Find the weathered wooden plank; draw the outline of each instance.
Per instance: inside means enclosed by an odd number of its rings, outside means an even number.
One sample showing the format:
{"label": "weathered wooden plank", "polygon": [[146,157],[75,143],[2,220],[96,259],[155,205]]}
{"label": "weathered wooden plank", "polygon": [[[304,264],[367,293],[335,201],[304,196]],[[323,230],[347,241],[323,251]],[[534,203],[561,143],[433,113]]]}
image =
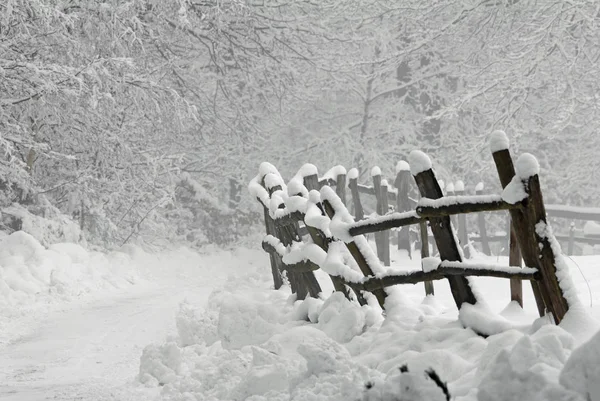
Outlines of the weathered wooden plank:
{"label": "weathered wooden plank", "polygon": [[[478,226],[480,235],[480,239],[483,253],[489,256],[491,255],[491,250],[488,239],[487,234],[485,216],[485,212],[480,212],[477,216],[478,222]],[[476,195],[479,196],[483,195],[483,183],[479,183],[476,189]]]}
{"label": "weathered wooden plank", "polygon": [[[421,257],[424,258],[429,257],[429,250],[428,231],[426,222],[422,222],[419,224],[421,243]],[[426,295],[434,295],[434,286],[432,280],[425,280],[424,283]]]}
{"label": "weathered wooden plank", "polygon": [[[413,180],[409,170],[405,169],[400,169],[397,174],[395,181],[395,186],[398,192],[397,196],[396,207],[396,212],[404,212],[411,209],[411,205],[409,200],[410,182]],[[398,231],[397,238],[398,241],[397,248],[406,250],[411,257],[410,227],[403,227]]]}
{"label": "weathered wooden plank", "polygon": [[[455,261],[462,261],[462,257],[452,231],[450,220],[448,216],[430,218],[431,228],[442,260]],[[444,196],[432,168],[428,156],[418,151],[413,151],[409,160],[412,169],[416,160],[417,166],[428,160],[429,168],[423,171],[412,170],[419,190],[422,196],[431,199],[438,199]],[[466,278],[458,276],[448,278],[454,300],[459,309],[463,303],[475,304],[477,300]]]}
{"label": "weathered wooden plank", "polygon": [[[522,258],[515,231],[514,227],[511,220],[510,232],[509,253],[509,266],[522,266]],[[518,279],[511,278],[510,284],[511,294],[511,301],[515,301],[519,303],[520,306],[523,307],[523,294],[522,281]]]}
{"label": "weathered wooden plank", "polygon": [[358,178],[350,178],[348,186],[349,186],[351,193],[354,208],[354,212],[355,220],[359,221],[364,219],[364,210],[360,198],[360,193],[358,189],[358,182],[357,184]]}
{"label": "weathered wooden plank", "polygon": [[[523,208],[523,204],[519,202],[512,204],[500,199],[489,200],[490,196],[483,196],[479,197],[457,196],[443,198],[445,204],[437,205],[433,206],[418,204],[416,210],[419,215],[423,217],[437,217],[473,213],[477,213],[489,211],[496,211]],[[427,199],[421,202],[427,203]]]}
{"label": "weathered wooden plank", "polygon": [[[390,230],[382,230],[381,233],[382,261],[385,266],[390,266]],[[388,196],[387,198],[388,190],[387,181],[382,181],[381,188],[380,199],[381,197],[381,207],[380,214],[386,214],[388,210]]]}
{"label": "weathered wooden plank", "polygon": [[[465,212],[461,212],[458,216],[458,232],[459,244],[462,248],[465,258],[470,258],[470,251],[468,241],[467,225],[466,216]],[[455,187],[455,193],[457,197],[462,197],[465,193],[464,184],[462,181],[458,181]],[[465,204],[460,206],[465,206]]]}
{"label": "weathered wooden plank", "polygon": [[[509,211],[515,233],[521,254],[524,261],[527,266],[535,267],[539,266],[537,258],[538,258],[535,241],[528,215],[524,209],[511,209]],[[502,188],[505,188],[511,181],[515,175],[515,170],[512,158],[508,149],[497,148],[493,147],[492,154]],[[545,315],[546,306],[542,290],[537,282],[532,281],[531,284],[540,317]]]}
{"label": "weathered wooden plank", "polygon": [[337,177],[336,185],[335,189],[337,194],[345,205],[347,205],[346,200],[346,174],[339,174]]}
{"label": "weathered wooden plank", "polygon": [[538,258],[541,281],[546,290],[542,293],[546,293],[548,297],[546,304],[547,308],[552,312],[556,324],[559,324],[569,310],[569,306],[560,286],[557,275],[557,270],[555,256],[548,239],[540,233],[540,229],[539,224],[547,225],[547,219],[538,174],[529,177],[525,182],[525,188],[529,196],[529,200],[527,210],[535,236],[535,241],[534,245],[538,251]]}
{"label": "weathered wooden plank", "polygon": [[[363,275],[368,276],[373,276],[373,271],[371,267],[362,253],[358,247],[355,242],[345,243],[348,250],[357,264]],[[384,309],[385,300],[387,295],[383,289],[373,290],[372,292],[377,299],[380,306]],[[333,218],[336,212],[332,205],[327,201],[323,201],[323,205],[325,212],[329,218]]]}
{"label": "weathered wooden plank", "polygon": [[[327,252],[329,248],[329,244],[328,240],[322,231],[310,226],[306,225],[306,228],[314,243],[322,249]],[[348,291],[342,280],[336,276],[328,275],[332,281],[335,290],[343,292],[345,294],[346,298],[351,299]],[[317,189],[318,185],[318,179],[317,175],[312,175],[304,178],[304,183],[305,187],[309,190]],[[357,293],[357,298],[361,304],[366,303],[362,297]]]}
{"label": "weathered wooden plank", "polygon": [[426,220],[424,218],[408,214],[393,213],[389,215],[378,218],[366,220],[363,220],[352,225],[349,229],[350,235],[354,236],[381,231],[393,228],[401,227],[409,225],[418,224]]}
{"label": "weathered wooden plank", "polygon": [[516,278],[520,280],[537,280],[540,276],[538,271],[531,272],[529,271],[507,271],[491,269],[462,267],[443,267],[441,266],[436,269],[428,272],[418,271],[408,272],[404,274],[391,275],[382,277],[370,277],[359,283],[346,283],[356,290],[361,290],[372,291],[399,284],[417,284],[421,282],[436,280],[458,278],[463,278],[467,276],[486,277],[492,277],[508,279]]}

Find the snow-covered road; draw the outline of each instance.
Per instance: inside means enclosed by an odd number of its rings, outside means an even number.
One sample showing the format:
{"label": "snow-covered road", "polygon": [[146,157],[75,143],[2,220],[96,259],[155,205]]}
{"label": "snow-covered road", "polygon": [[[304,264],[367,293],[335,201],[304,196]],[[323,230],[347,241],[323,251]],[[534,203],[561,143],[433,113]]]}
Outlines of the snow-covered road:
{"label": "snow-covered road", "polygon": [[227,261],[218,255],[202,256],[190,253],[176,258],[164,258],[139,274],[146,279],[123,290],[99,291],[69,302],[42,308],[32,308],[32,315],[19,317],[18,333],[13,333],[4,344],[0,343],[0,400],[23,401],[50,400],[148,400],[158,393],[158,389],[146,389],[136,380],[143,348],[151,343],[162,343],[167,336],[176,332],[175,319],[180,303],[185,300],[196,305],[205,304],[213,288],[222,285],[231,270],[225,268]]}
{"label": "snow-covered road", "polygon": [[[135,288],[126,293],[77,305],[51,314],[41,321],[29,334],[19,338],[0,351],[0,400],[72,400],[76,399],[91,400],[123,399],[125,392],[141,395],[127,386],[121,390],[122,385],[133,380],[139,368],[139,360],[143,347],[150,343],[161,341],[175,329],[175,315],[179,303],[190,293],[170,286]],[[196,287],[194,293],[208,296],[210,288]]]}

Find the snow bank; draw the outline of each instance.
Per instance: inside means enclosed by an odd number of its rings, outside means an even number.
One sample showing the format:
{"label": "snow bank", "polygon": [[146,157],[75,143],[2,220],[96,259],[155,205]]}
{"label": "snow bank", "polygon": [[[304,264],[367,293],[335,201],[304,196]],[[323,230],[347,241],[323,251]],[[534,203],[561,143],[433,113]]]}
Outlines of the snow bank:
{"label": "snow bank", "polygon": [[[215,288],[205,309],[183,303],[177,317],[178,335],[161,344],[147,347],[141,359],[139,380],[146,385],[160,388],[162,399],[185,400],[190,399],[267,401],[272,400],[447,400],[444,383],[450,396],[456,401],[551,400],[587,400],[596,381],[600,334],[576,351],[577,338],[563,328],[548,323],[547,319],[534,319],[512,303],[508,306],[508,284],[506,280],[480,278],[488,284],[486,298],[501,297],[503,312],[498,314],[482,305],[465,305],[457,316],[449,288],[440,281],[436,282],[436,296],[423,297],[423,286],[397,286],[389,288],[384,319],[369,295],[369,305],[362,306],[338,293],[326,298],[296,301],[286,288],[274,292],[268,267],[268,258],[265,254],[263,265],[249,265],[244,275],[234,276],[221,288]],[[355,268],[345,254],[343,244],[334,253],[351,271]],[[488,336],[484,338],[470,329],[464,329],[460,321],[466,319]],[[420,267],[421,260],[397,260],[400,265],[412,264]],[[530,318],[526,324],[512,319],[516,316]],[[526,299],[532,312],[536,313],[534,300]],[[589,273],[594,271],[596,263],[590,263]],[[496,261],[487,259],[482,264]]]}
{"label": "snow bank", "polygon": [[[54,244],[46,248],[32,236],[22,231],[17,231],[0,241],[0,306],[8,306],[29,305],[55,299],[66,299],[102,289],[116,289],[125,288],[137,282],[139,278],[136,265],[144,262],[134,260],[136,255],[119,252],[115,252],[107,255],[96,252],[89,252],[79,245],[70,243]],[[142,250],[136,250],[142,255]]]}

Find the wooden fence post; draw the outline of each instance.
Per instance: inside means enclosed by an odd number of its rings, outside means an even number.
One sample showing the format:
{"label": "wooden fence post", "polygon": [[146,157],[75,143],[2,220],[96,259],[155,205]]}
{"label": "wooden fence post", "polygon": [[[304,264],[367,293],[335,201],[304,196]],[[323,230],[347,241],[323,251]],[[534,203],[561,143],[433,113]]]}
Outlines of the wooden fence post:
{"label": "wooden fence post", "polygon": [[[482,212],[477,214],[479,232],[482,249],[483,253],[489,256],[491,255],[491,250],[488,239],[486,227],[485,217],[485,213]],[[483,181],[477,184],[475,191],[476,195],[483,195],[484,186]]]}
{"label": "wooden fence post", "polygon": [[[431,161],[427,155],[420,151],[412,151],[409,157],[409,162],[412,173],[422,196],[432,199],[438,199],[444,196],[432,169]],[[462,262],[462,258],[460,252],[450,225],[450,220],[449,216],[430,218],[431,228],[440,253],[440,258],[443,260]],[[477,300],[472,290],[466,277],[458,276],[448,277],[452,294],[456,304],[459,309],[463,303],[475,304]]]}
{"label": "wooden fence post", "polygon": [[352,199],[354,210],[354,216],[356,221],[364,220],[364,211],[361,202],[360,198],[360,194],[358,190],[358,178],[359,174],[357,168],[353,168],[348,172],[347,177],[349,181],[348,185],[351,191]]}
{"label": "wooden fence post", "polygon": [[[530,229],[529,217],[525,211],[518,209],[511,209],[509,213],[514,226],[513,227],[524,262],[527,267],[539,267],[538,253],[535,248],[536,244]],[[512,158],[509,151],[509,141],[504,132],[500,131],[496,131],[491,135],[490,147],[502,188],[505,188],[512,180],[515,175],[515,170]],[[544,316],[546,308],[545,300],[539,283],[535,281],[531,281],[532,288],[540,316]],[[519,289],[513,281],[511,281],[511,299],[518,297]]]}
{"label": "wooden fence post", "polygon": [[569,305],[560,286],[557,275],[556,257],[547,236],[551,234],[547,231],[547,218],[539,178],[539,166],[535,157],[529,154],[522,154],[517,161],[517,172],[528,195],[527,209],[526,211],[529,217],[530,230],[534,235],[533,241],[530,241],[532,248],[537,251],[538,264],[540,269],[541,283],[544,289],[541,294],[546,296],[545,300],[546,306],[552,313],[556,324],[560,323],[569,309]]}
{"label": "wooden fence post", "polygon": [[[355,242],[353,241],[349,243],[345,243],[348,250],[357,264],[364,276],[373,276],[374,274],[372,269],[367,260]],[[377,298],[379,304],[384,310],[385,300],[387,295],[383,288],[372,291],[373,295]],[[326,215],[332,220],[335,214],[335,208],[326,200],[322,202]]]}
{"label": "wooden fence post", "polygon": [[[449,182],[446,186],[445,196],[455,196],[455,187],[453,182]],[[457,228],[458,226],[457,216],[455,215],[449,217],[454,227]]]}
{"label": "wooden fence post", "polygon": [[346,199],[346,174],[339,174],[336,178],[336,190],[335,188],[336,193],[340,198],[344,204],[345,205],[347,206]]}
{"label": "wooden fence post", "polygon": [[[419,223],[421,243],[421,259],[431,256],[429,254],[429,249],[427,223],[423,222]],[[424,281],[426,295],[434,295],[434,288],[433,281]]]}
{"label": "wooden fence post", "polygon": [[[382,186],[381,184],[382,180],[381,171],[379,167],[375,166],[371,171],[371,173],[376,200],[376,212],[379,216],[384,214],[384,206],[382,198]],[[377,255],[380,261],[384,262],[384,237],[382,231],[378,232],[375,232],[374,235],[376,245]]]}
{"label": "wooden fence post", "polygon": [[[410,172],[410,167],[406,161],[399,161],[396,167],[396,179],[394,185],[398,192],[397,196],[396,209],[397,212],[405,212],[411,209],[409,198],[410,182],[412,179]],[[411,256],[410,226],[400,227],[398,234],[398,242],[397,249],[404,249],[408,252],[409,258]],[[427,234],[425,234],[425,238],[427,238]]]}
{"label": "wooden fence post", "polygon": [[[467,258],[471,258],[468,239],[468,236],[466,214],[462,213],[457,216],[458,224],[458,234],[461,248],[463,249],[464,256]],[[461,196],[465,194],[465,186],[463,181],[459,180],[455,183],[455,196]]]}
{"label": "wooden fence post", "polygon": [[[269,252],[270,262],[274,285],[274,289],[279,289],[283,284],[283,279],[281,273],[283,264],[281,256],[275,252]],[[269,216],[269,210],[263,205],[266,230],[266,234],[276,236],[275,224],[273,219]]]}
{"label": "wooden fence post", "polygon": [[[516,234],[516,230],[511,219],[511,223],[509,229],[510,240],[509,247],[509,266],[517,266],[522,267],[522,258]],[[517,301],[522,308],[523,306],[523,292],[522,281],[518,279],[511,278],[510,281],[511,297],[511,301]]]}
{"label": "wooden fence post", "polygon": [[[384,266],[390,266],[390,230],[385,230],[381,232],[381,236],[382,254]],[[381,205],[380,210],[378,210],[378,214],[383,215],[387,214],[389,206],[388,205],[388,184],[386,180],[382,180],[381,185],[380,191]]]}
{"label": "wooden fence post", "polygon": [[[307,230],[313,241],[317,245],[327,252],[329,248],[329,244],[323,233],[319,230],[313,227],[306,225]],[[315,175],[305,176],[303,182],[308,191],[317,190],[319,186],[318,175],[314,174]],[[342,281],[339,277],[330,275],[335,291],[342,291],[349,299],[349,294],[345,286]],[[361,301],[362,297],[357,293],[357,298]]]}

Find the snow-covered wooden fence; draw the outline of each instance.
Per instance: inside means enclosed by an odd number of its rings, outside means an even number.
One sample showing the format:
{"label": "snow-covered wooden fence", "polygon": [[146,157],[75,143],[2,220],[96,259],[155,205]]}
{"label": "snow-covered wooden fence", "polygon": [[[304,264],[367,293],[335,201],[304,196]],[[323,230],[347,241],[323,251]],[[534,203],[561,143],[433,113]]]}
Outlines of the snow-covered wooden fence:
{"label": "snow-covered wooden fence", "polygon": [[[321,269],[329,275],[335,289],[363,304],[367,293],[373,294],[383,309],[387,293],[385,288],[393,285],[425,282],[427,293],[433,293],[432,280],[448,279],[455,304],[460,308],[464,303],[475,304],[477,299],[466,276],[488,276],[511,279],[512,297],[522,302],[522,296],[518,292],[522,280],[530,280],[540,314],[550,313],[558,324],[570,308],[559,278],[568,273],[560,255],[560,248],[547,223],[547,217],[539,182],[537,160],[530,154],[521,155],[514,166],[508,147],[508,140],[503,132],[495,132],[491,139],[491,149],[503,190],[501,195],[464,195],[464,188],[455,188],[453,196],[447,187],[445,196],[432,168],[430,158],[418,150],[411,152],[408,162],[398,163],[395,190],[391,190],[378,169],[372,171],[374,187],[358,186],[356,170],[347,171],[338,165],[319,179],[316,166],[306,165],[286,184],[275,167],[268,163],[262,163],[257,174],[248,187],[263,207],[267,234],[263,242],[263,249],[269,253],[275,288],[282,286],[284,274],[298,299],[308,296],[316,297],[321,290],[313,271]],[[468,262],[451,223],[452,216],[456,216],[461,243],[468,243],[465,214],[508,209],[512,220],[513,243],[509,266],[480,264]],[[422,248],[422,270],[409,272],[393,272],[383,266],[390,263],[384,243],[389,247],[389,238],[380,233],[412,225],[420,227]],[[377,199],[376,215],[365,219],[360,192],[375,195]],[[431,231],[440,258],[429,258],[427,225]],[[418,200],[410,199],[406,190],[409,180],[414,180],[422,197]],[[351,190],[354,217],[346,207],[346,186]],[[364,235],[376,232],[377,254],[373,250]],[[399,232],[398,243],[410,246],[407,229]],[[397,211],[388,212],[390,197]],[[527,267],[521,268],[521,257]]]}

